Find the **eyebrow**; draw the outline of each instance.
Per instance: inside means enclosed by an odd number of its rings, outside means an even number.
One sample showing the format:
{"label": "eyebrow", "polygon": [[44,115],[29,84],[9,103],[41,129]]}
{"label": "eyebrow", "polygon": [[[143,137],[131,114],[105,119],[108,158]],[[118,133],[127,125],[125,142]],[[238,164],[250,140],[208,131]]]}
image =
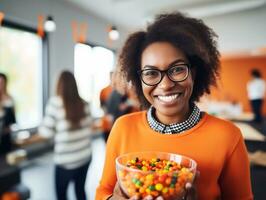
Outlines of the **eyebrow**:
{"label": "eyebrow", "polygon": [[[179,63],[182,64],[186,64],[185,60],[181,59],[178,59],[174,61],[167,66],[170,67],[175,64]],[[158,67],[151,65],[146,65],[142,68],[144,69],[149,68],[158,68]]]}

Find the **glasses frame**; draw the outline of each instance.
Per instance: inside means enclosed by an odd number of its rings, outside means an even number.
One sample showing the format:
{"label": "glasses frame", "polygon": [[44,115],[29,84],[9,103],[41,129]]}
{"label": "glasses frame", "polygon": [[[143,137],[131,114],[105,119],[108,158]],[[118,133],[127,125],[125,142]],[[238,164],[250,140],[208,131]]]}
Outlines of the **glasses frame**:
{"label": "glasses frame", "polygon": [[[155,86],[159,84],[162,80],[163,79],[165,74],[166,74],[169,79],[173,82],[181,82],[186,80],[190,72],[190,66],[191,68],[190,64],[186,63],[180,63],[178,64],[174,64],[170,65],[168,69],[164,70],[154,69],[143,69],[138,71],[138,75],[139,75],[142,82],[146,85],[151,86]],[[148,84],[143,80],[142,73],[148,70],[155,70],[159,72],[160,72],[161,77],[159,81],[157,82],[159,83],[153,84]],[[185,65],[187,68],[187,73],[185,77],[181,80],[175,81],[177,80],[173,80],[169,74],[169,71],[174,67],[178,66],[181,65]]]}

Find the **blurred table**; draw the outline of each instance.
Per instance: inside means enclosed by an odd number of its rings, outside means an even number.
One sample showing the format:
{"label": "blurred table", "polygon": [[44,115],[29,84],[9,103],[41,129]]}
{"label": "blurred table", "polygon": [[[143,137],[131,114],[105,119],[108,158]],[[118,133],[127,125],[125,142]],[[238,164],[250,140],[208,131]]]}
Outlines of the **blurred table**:
{"label": "blurred table", "polygon": [[254,116],[252,113],[251,113],[245,112],[247,113],[242,113],[238,115],[231,115],[227,113],[222,113],[217,116],[220,118],[221,118],[233,121],[238,121],[249,122],[253,120]]}
{"label": "blurred table", "polygon": [[262,141],[266,141],[266,139],[264,135],[250,125],[246,123],[240,122],[234,122],[235,125],[240,129],[245,140]]}
{"label": "blurred table", "polygon": [[10,165],[6,162],[5,156],[0,156],[0,194],[6,191],[15,185],[20,183],[20,170],[18,166],[14,166]]}

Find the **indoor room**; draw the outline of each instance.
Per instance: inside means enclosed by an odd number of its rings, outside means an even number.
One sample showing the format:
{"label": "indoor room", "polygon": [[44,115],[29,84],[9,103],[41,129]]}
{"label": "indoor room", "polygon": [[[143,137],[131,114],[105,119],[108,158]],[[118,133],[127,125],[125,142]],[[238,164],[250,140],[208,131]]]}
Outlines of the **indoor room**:
{"label": "indoor room", "polygon": [[0,0],[0,200],[72,200],[133,199],[166,200],[171,199],[228,200],[247,199],[264,200],[266,196],[265,186],[266,182],[266,64],[266,0],[163,0],[23,0]]}

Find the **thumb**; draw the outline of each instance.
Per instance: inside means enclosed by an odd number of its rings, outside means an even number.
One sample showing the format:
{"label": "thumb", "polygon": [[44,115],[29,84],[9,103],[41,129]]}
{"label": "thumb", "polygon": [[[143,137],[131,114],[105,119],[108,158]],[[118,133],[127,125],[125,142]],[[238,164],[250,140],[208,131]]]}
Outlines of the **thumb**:
{"label": "thumb", "polygon": [[139,200],[139,196],[137,195],[135,195],[133,196],[128,200]]}
{"label": "thumb", "polygon": [[195,187],[195,183],[196,183],[200,175],[200,173],[201,172],[197,171],[194,179],[193,184],[190,182],[186,183],[185,188],[186,188],[186,192],[185,199],[188,200],[196,200],[197,198],[197,192]]}
{"label": "thumb", "polygon": [[195,200],[197,199],[197,195],[195,187],[190,183],[187,183],[186,186],[186,192],[187,190],[186,194],[186,198],[184,199],[189,200]]}

